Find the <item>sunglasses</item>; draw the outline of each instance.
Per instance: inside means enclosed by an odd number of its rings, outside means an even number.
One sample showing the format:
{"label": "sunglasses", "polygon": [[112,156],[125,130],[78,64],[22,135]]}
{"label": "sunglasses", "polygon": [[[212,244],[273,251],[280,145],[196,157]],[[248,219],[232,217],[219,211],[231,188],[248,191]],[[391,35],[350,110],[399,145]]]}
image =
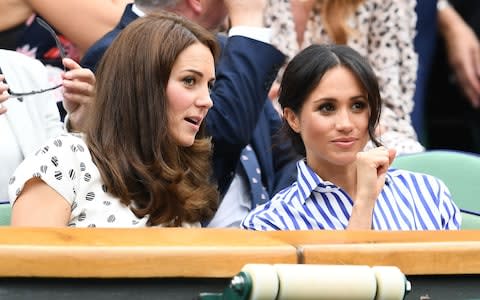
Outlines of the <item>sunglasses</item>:
{"label": "sunglasses", "polygon": [[[33,95],[40,94],[60,88],[63,84],[58,84],[58,85],[48,88],[26,92],[20,92],[12,91],[9,87],[8,92],[11,98],[15,97],[21,102],[23,101],[23,97]],[[45,21],[36,16],[35,21],[50,33],[50,35],[54,38],[57,48],[59,49],[62,60],[66,57],[65,49],[63,47],[53,28],[48,25]],[[4,78],[3,82],[7,85],[7,81]],[[65,66],[63,71],[66,72]],[[2,74],[1,69],[0,70],[0,74]]]}

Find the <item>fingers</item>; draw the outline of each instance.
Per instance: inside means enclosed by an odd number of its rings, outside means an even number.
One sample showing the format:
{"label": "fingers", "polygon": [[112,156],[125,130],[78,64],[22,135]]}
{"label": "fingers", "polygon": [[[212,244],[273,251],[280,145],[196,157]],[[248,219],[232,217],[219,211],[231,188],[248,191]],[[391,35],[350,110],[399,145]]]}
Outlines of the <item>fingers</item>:
{"label": "fingers", "polygon": [[393,149],[388,149],[389,161],[389,167],[392,164],[396,156],[396,151],[397,153],[396,149],[395,149],[391,148]]}
{"label": "fingers", "polygon": [[1,115],[7,111],[6,107],[4,106],[3,106],[2,102],[6,101],[9,97],[9,95],[7,91],[8,89],[8,85],[4,83],[3,84],[4,75],[0,75],[0,115]]}
{"label": "fingers", "polygon": [[74,113],[81,105],[87,105],[93,102],[95,81],[95,77],[92,71],[86,68],[82,68],[77,62],[67,58],[63,60],[64,64],[69,70],[63,74],[63,86],[64,90],[63,94],[64,98],[63,105],[66,111],[70,114]]}
{"label": "fingers", "polygon": [[77,94],[80,96],[86,96],[90,97],[93,96],[94,92],[94,86],[91,84],[87,82],[76,80],[75,81],[69,80],[63,80],[64,94]]}
{"label": "fingers", "polygon": [[268,94],[269,99],[274,100],[278,98],[279,94],[280,83],[274,82],[271,87]]}
{"label": "fingers", "polygon": [[473,107],[478,108],[480,99],[480,81],[477,75],[477,70],[475,69],[475,65],[474,61],[476,56],[472,52],[477,52],[472,49],[470,59],[468,61],[464,61],[455,67],[455,72],[457,76],[459,83],[463,90],[465,94],[471,103]]}
{"label": "fingers", "polygon": [[76,62],[72,59],[68,58],[64,58],[62,61],[63,64],[67,70],[81,69],[82,67]]}
{"label": "fingers", "polygon": [[0,103],[8,99],[9,98],[8,89],[9,88],[8,85],[3,82],[4,76],[2,75],[0,75]]}
{"label": "fingers", "polygon": [[64,80],[66,80],[77,81],[75,80],[81,81],[94,85],[96,80],[94,75],[92,71],[86,68],[82,68],[78,69],[75,69],[65,72],[62,76]]}
{"label": "fingers", "polygon": [[476,85],[477,89],[476,88],[477,93],[475,98],[469,98],[474,108],[479,108],[480,106],[480,46],[474,50],[472,54],[474,72],[473,79]]}
{"label": "fingers", "polygon": [[386,171],[390,165],[390,155],[391,155],[389,150],[382,146],[370,150],[365,152],[359,152],[357,155],[357,165],[364,170],[377,170],[377,175]]}

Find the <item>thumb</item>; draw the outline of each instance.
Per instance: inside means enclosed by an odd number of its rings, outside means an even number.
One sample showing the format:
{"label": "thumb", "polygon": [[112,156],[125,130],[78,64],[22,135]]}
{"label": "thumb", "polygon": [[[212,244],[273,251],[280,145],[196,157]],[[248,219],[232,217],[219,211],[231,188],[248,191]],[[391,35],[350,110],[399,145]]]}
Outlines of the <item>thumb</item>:
{"label": "thumb", "polygon": [[82,68],[79,64],[72,59],[70,58],[64,58],[62,61],[63,64],[67,70],[78,69]]}
{"label": "thumb", "polygon": [[389,163],[390,166],[393,162],[396,156],[396,149],[388,149]]}

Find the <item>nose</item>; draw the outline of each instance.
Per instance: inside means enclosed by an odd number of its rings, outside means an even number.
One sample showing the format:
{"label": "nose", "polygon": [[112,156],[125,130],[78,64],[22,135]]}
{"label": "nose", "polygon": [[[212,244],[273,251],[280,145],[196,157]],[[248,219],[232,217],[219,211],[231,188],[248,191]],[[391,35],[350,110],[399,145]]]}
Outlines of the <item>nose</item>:
{"label": "nose", "polygon": [[210,96],[210,90],[207,86],[207,88],[203,89],[201,95],[197,98],[196,105],[202,107],[209,109],[210,108],[213,106],[213,102]]}
{"label": "nose", "polygon": [[353,130],[353,124],[351,118],[351,113],[348,109],[338,110],[335,126],[338,131],[349,132]]}

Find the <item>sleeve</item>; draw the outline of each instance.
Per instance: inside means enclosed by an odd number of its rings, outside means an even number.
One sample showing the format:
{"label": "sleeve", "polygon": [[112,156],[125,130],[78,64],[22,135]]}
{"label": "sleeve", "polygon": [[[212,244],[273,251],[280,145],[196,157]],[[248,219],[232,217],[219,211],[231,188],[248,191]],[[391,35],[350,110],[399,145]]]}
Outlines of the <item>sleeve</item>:
{"label": "sleeve", "polygon": [[280,216],[278,211],[273,208],[273,204],[276,197],[274,197],[268,202],[253,209],[244,219],[241,223],[240,227],[243,229],[259,231],[267,231],[288,230],[286,226],[281,227],[278,225],[282,223],[278,221],[283,217]]}
{"label": "sleeve", "polygon": [[439,186],[439,190],[438,194],[439,200],[439,209],[441,216],[442,225],[442,229],[451,230],[456,230],[460,229],[461,225],[461,215],[459,209],[452,199],[451,193],[448,188],[443,181],[437,179]]}
{"label": "sleeve", "polygon": [[290,139],[283,136],[280,129],[281,129],[283,122],[282,120],[272,105],[266,105],[266,109],[269,116],[270,130],[272,145],[272,154],[274,167],[275,177],[273,189],[271,195],[274,195],[283,189],[291,185],[297,178],[297,169],[296,165],[298,160],[303,158],[295,152]]}
{"label": "sleeve", "polygon": [[12,205],[20,194],[26,182],[33,178],[39,178],[61,195],[71,205],[75,199],[76,191],[79,190],[79,176],[82,163],[80,157],[86,150],[86,146],[81,139],[73,136],[66,135],[62,135],[52,139],[41,147],[36,153],[29,156],[21,163],[14,173],[9,182],[9,197]]}
{"label": "sleeve", "polygon": [[231,179],[242,150],[250,141],[263,108],[271,85],[275,78],[279,68],[283,64],[284,58],[283,54],[270,44],[239,36],[234,36],[229,38],[223,50],[222,55],[217,65],[216,80],[211,95],[214,105],[208,113],[206,121],[207,132],[211,135],[214,146],[213,160],[215,177],[219,180],[220,194],[225,192]]}
{"label": "sleeve", "polygon": [[[414,103],[413,99],[415,88],[416,75],[418,64],[413,42],[414,42],[416,18],[413,1],[407,1],[379,0],[374,2],[374,6],[370,7],[372,13],[369,31],[368,59],[378,77],[383,103],[381,120],[380,124],[386,128],[385,138],[387,139],[390,132],[395,133],[395,139],[389,139],[399,147],[404,143],[414,143],[413,147],[419,151],[423,150],[417,139],[411,120],[411,115]],[[387,146],[392,147],[387,140],[383,140]],[[396,150],[404,152],[401,148]]]}
{"label": "sleeve", "polygon": [[113,41],[119,32],[117,29],[113,29],[113,30],[109,32],[99,40],[92,45],[81,59],[80,64],[82,67],[90,69],[92,72],[96,73],[97,66],[109,46]]}

